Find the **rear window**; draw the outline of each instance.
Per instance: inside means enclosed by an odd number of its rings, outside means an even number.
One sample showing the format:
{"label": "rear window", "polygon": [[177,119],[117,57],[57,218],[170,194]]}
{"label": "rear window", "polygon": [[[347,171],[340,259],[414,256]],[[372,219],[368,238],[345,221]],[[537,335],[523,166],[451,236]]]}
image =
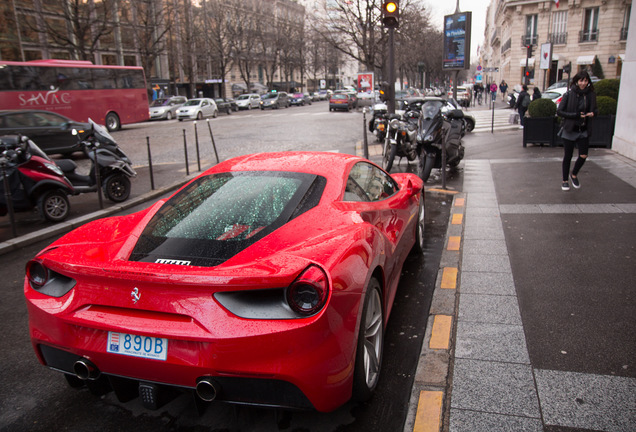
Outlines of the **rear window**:
{"label": "rear window", "polygon": [[314,206],[319,202],[326,181],[323,177],[301,173],[275,172],[259,172],[224,173],[203,177],[198,179],[169,200],[150,221],[137,242],[130,259],[134,261],[163,262],[157,260],[176,260],[194,265],[205,266],[218,265]]}

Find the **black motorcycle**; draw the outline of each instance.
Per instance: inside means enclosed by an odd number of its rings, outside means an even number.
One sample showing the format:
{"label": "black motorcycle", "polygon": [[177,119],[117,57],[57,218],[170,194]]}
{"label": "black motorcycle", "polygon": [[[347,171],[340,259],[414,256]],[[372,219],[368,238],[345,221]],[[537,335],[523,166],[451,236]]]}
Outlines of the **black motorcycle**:
{"label": "black motorcycle", "polygon": [[369,132],[373,133],[376,137],[377,142],[384,142],[386,135],[387,130],[388,120],[387,108],[385,104],[376,104],[373,108],[373,113],[372,117],[369,121],[368,128]]}
{"label": "black motorcycle", "polygon": [[390,114],[388,120],[388,128],[383,151],[383,167],[387,172],[390,171],[396,156],[405,157],[410,161],[414,160],[418,157],[417,124],[420,115],[419,111],[413,110],[408,110],[401,114]]}
{"label": "black motorcycle", "polygon": [[463,120],[464,115],[462,109],[449,109],[444,100],[432,100],[425,102],[422,106],[418,126],[417,141],[421,144],[419,164],[418,168],[419,174],[424,182],[428,179],[433,168],[442,168],[442,150],[446,148],[446,165],[453,167],[458,166],[464,156],[464,149],[461,139],[464,134],[465,124]]}
{"label": "black motorcycle", "polygon": [[[97,191],[98,183],[100,183],[104,194],[108,199],[114,202],[122,202],[129,198],[131,190],[130,178],[137,175],[130,160],[119,147],[113,138],[104,127],[89,119],[91,127],[82,134],[73,129],[73,134],[77,134],[82,150],[91,162],[91,168],[88,175],[83,175],[77,172],[77,166],[74,161],[67,159],[57,160],[57,164],[72,184],[77,194]],[[97,173],[95,167],[96,163],[98,167]]]}

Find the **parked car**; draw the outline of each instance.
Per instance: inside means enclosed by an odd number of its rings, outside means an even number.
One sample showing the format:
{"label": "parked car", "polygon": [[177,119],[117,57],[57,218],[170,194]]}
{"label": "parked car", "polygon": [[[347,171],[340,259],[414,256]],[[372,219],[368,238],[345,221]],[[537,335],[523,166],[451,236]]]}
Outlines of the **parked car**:
{"label": "parked car", "polygon": [[214,99],[217,106],[218,111],[227,113],[228,115],[232,113],[232,111],[237,111],[239,107],[233,108],[237,105],[236,104],[232,99],[222,98],[218,98]]}
{"label": "parked car", "polygon": [[350,111],[353,107],[353,102],[351,98],[348,94],[344,93],[335,93],[330,96],[329,102],[329,111],[341,110]]}
{"label": "parked car", "polygon": [[271,92],[261,96],[260,108],[263,110],[267,108],[277,109],[282,107],[287,108],[290,106],[290,101],[287,92]]}
{"label": "parked car", "polygon": [[327,90],[319,90],[318,93],[320,100],[328,100],[330,95],[329,91]]}
{"label": "parked car", "polygon": [[568,91],[568,87],[558,87],[560,88],[555,88],[544,91],[541,96],[543,98],[552,100],[557,106],[557,108],[561,101],[564,94]]}
{"label": "parked car", "polygon": [[337,90],[332,94],[346,94],[350,97],[352,105],[353,108],[357,108],[358,104],[358,100],[357,93],[355,90],[350,90],[344,89],[346,90]]}
{"label": "parked car", "polygon": [[310,105],[312,104],[312,100],[310,96],[308,94],[304,93],[294,93],[291,98],[291,102],[290,100],[291,105],[296,105],[303,106],[306,104]]}
{"label": "parked car", "polygon": [[76,136],[72,134],[72,129],[83,131],[90,128],[89,123],[76,122],[60,114],[48,111],[38,110],[2,110],[0,114],[0,135],[23,135],[29,137],[43,151],[47,154],[62,154],[67,155],[81,150],[80,144]]}
{"label": "parked car", "polygon": [[[467,87],[463,86],[457,86],[457,96],[456,100],[460,106],[465,107],[469,107],[471,102],[471,91]],[[452,89],[447,92],[447,98],[453,98],[453,91]]]}
{"label": "parked car", "polygon": [[27,263],[24,286],[31,342],[40,363],[66,375],[69,385],[114,392],[121,398],[138,392],[143,405],[152,408],[175,392],[191,394],[198,402],[213,401],[333,411],[351,399],[363,402],[371,397],[380,378],[385,331],[408,250],[420,255],[425,245],[425,198],[422,180],[412,173],[389,174],[366,159],[350,155],[321,152],[284,152],[246,155],[215,165],[168,198],[137,213],[88,222],[55,241]]}
{"label": "parked car", "polygon": [[259,108],[260,106],[261,99],[259,95],[254,93],[249,94],[245,94],[239,95],[236,99],[236,103],[239,109],[245,109],[250,110],[253,108]]}
{"label": "parked car", "polygon": [[318,92],[314,92],[310,94],[312,101],[320,101],[321,99],[320,94]]}
{"label": "parked car", "polygon": [[199,120],[206,117],[212,117],[216,118],[218,115],[218,109],[214,100],[207,98],[198,98],[189,100],[177,110],[177,117],[179,121],[187,119]]}
{"label": "parked car", "polygon": [[158,120],[163,119],[170,120],[176,117],[176,110],[187,101],[187,98],[183,96],[173,96],[166,98],[158,98],[151,103],[149,110],[150,120]]}

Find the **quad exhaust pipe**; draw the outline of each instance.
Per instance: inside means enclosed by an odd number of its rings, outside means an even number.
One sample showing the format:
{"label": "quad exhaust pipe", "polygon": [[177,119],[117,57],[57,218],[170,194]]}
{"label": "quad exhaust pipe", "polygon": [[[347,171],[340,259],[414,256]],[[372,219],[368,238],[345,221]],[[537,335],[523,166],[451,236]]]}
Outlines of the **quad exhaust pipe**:
{"label": "quad exhaust pipe", "polygon": [[89,360],[85,358],[76,361],[73,366],[73,371],[76,377],[82,380],[94,380],[100,377],[100,372],[98,368]]}
{"label": "quad exhaust pipe", "polygon": [[210,402],[216,399],[221,389],[219,384],[209,377],[206,377],[199,380],[196,386],[196,392],[199,397],[206,402]]}

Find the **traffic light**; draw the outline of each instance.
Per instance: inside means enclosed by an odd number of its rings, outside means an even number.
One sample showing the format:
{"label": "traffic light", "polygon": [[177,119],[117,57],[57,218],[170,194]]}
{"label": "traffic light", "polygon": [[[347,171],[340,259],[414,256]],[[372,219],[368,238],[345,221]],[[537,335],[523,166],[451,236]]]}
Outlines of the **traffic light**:
{"label": "traffic light", "polygon": [[386,82],[382,82],[380,85],[380,91],[379,89],[380,97],[381,101],[386,102],[389,98],[389,84]]}
{"label": "traffic light", "polygon": [[533,45],[531,44],[529,45],[527,45],[527,58],[531,58],[533,54]]}
{"label": "traffic light", "polygon": [[399,1],[385,1],[382,6],[382,22],[385,27],[390,28],[397,28],[399,25]]}

